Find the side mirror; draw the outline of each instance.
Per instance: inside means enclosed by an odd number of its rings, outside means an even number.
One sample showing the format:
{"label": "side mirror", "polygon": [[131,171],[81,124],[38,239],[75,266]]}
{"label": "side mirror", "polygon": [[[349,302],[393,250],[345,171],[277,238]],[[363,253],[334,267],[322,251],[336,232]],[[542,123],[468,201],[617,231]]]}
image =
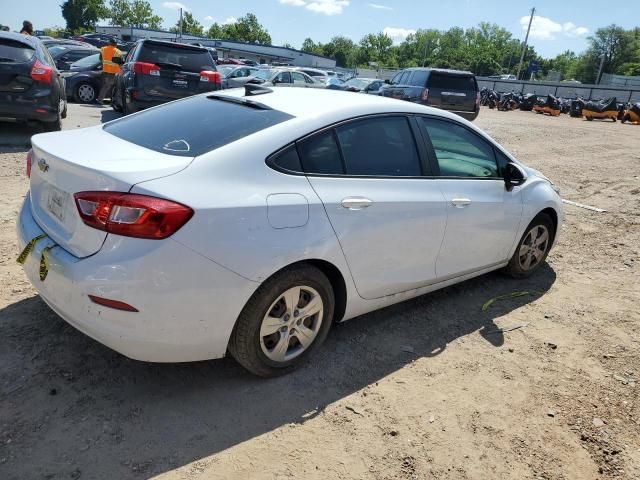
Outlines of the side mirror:
{"label": "side mirror", "polygon": [[513,163],[509,162],[505,168],[505,172],[504,176],[505,186],[507,191],[511,191],[515,187],[524,184],[527,178],[525,173],[523,169],[519,166]]}
{"label": "side mirror", "polygon": [[388,79],[386,79],[385,78],[384,83],[390,85],[391,83],[392,82]]}
{"label": "side mirror", "polygon": [[122,57],[114,56],[112,59],[113,63],[120,65],[123,65],[124,63],[124,59],[123,61]]}

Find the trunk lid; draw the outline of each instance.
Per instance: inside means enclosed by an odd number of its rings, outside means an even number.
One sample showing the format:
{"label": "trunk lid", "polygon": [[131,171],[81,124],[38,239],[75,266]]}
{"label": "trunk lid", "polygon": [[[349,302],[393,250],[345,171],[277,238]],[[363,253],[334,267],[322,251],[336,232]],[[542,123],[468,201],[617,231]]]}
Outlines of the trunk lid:
{"label": "trunk lid", "polygon": [[30,76],[32,64],[35,60],[35,49],[27,44],[17,40],[5,38],[0,38],[0,92],[9,94],[11,100],[14,94],[20,94],[26,92],[30,89],[34,82]]}
{"label": "trunk lid", "polygon": [[127,192],[137,183],[176,173],[188,166],[194,157],[175,156],[152,151],[121,139],[104,131],[101,126],[84,129],[32,136],[33,156],[30,183],[30,193],[32,213],[36,221],[52,240],[76,257],[87,257],[100,250],[107,233],[85,225],[79,215],[73,195],[83,191],[116,191]]}

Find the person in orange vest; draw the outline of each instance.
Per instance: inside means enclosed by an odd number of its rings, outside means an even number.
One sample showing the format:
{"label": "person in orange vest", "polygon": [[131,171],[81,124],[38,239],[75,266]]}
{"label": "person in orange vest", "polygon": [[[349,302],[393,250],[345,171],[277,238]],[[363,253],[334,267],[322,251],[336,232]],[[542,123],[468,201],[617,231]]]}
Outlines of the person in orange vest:
{"label": "person in orange vest", "polygon": [[100,59],[102,63],[102,85],[97,100],[97,104],[102,104],[104,99],[107,94],[110,94],[114,84],[115,75],[121,71],[121,68],[119,64],[114,62],[114,57],[118,57],[122,60],[122,52],[116,47],[117,43],[115,38],[111,38],[108,45],[105,46],[100,49]]}

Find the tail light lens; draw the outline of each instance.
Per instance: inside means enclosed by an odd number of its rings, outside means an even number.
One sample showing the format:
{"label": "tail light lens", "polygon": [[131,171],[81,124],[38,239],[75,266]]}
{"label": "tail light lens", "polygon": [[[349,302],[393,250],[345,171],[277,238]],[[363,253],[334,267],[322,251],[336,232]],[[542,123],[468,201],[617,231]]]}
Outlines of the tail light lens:
{"label": "tail light lens", "polygon": [[200,72],[200,81],[203,82],[209,82],[217,84],[221,84],[221,76],[219,72],[213,71],[206,71],[206,70]]}
{"label": "tail light lens", "polygon": [[26,159],[26,174],[28,178],[30,178],[32,165],[33,157],[33,151],[34,150],[30,149],[27,154]]}
{"label": "tail light lens", "polygon": [[110,233],[125,236],[148,239],[163,239],[170,236],[181,228],[193,215],[193,210],[187,206],[168,200],[149,196],[119,192],[81,192],[74,195],[79,214],[86,225]]}
{"label": "tail light lens", "polygon": [[156,76],[160,76],[160,68],[157,64],[142,62],[133,62],[131,69],[133,73]]}
{"label": "tail light lens", "polygon": [[46,84],[52,84],[52,79],[53,69],[37,60],[32,67],[30,74],[31,78],[35,81]]}
{"label": "tail light lens", "polygon": [[428,88],[424,88],[422,92],[421,99],[421,100],[426,102],[428,99],[429,94],[429,90]]}

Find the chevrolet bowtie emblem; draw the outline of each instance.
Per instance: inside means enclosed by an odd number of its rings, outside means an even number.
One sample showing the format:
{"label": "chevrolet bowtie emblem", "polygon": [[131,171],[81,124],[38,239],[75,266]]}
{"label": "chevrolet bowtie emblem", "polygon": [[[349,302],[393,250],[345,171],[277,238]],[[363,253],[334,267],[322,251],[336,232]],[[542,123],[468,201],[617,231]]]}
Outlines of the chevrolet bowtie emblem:
{"label": "chevrolet bowtie emblem", "polygon": [[44,159],[40,159],[38,162],[38,166],[41,172],[47,172],[49,169],[49,165]]}

